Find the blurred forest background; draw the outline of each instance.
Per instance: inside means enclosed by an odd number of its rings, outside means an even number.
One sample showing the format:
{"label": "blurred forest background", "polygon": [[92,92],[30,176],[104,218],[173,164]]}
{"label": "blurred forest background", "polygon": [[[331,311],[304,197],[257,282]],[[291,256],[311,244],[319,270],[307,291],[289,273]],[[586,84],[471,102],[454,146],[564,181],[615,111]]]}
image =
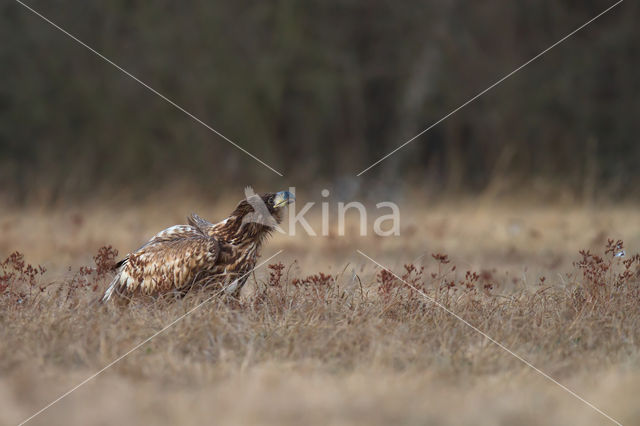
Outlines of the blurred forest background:
{"label": "blurred forest background", "polygon": [[477,2],[455,0],[353,1],[308,0],[246,1],[55,1],[29,0],[31,6],[284,174],[280,178],[15,2],[4,2],[0,8],[0,197],[10,204],[55,203],[110,196],[130,197],[180,185],[211,196],[249,184],[282,187],[290,185],[372,185],[390,190],[411,187],[433,194],[570,194],[573,200],[636,200],[640,195],[640,147],[635,137],[640,131],[640,40],[637,29],[640,7],[637,2],[626,2],[358,179],[354,175],[609,6],[614,1],[492,0]]}

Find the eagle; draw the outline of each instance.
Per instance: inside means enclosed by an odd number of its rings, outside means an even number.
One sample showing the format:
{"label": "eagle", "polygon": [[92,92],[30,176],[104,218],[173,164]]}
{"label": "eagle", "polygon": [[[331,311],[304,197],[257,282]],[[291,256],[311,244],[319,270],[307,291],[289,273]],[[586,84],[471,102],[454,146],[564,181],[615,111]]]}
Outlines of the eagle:
{"label": "eagle", "polygon": [[264,241],[282,221],[284,208],[296,199],[289,191],[256,195],[248,188],[246,192],[247,197],[240,202],[228,218],[213,224],[195,214],[190,214],[187,225],[176,225],[163,230],[151,238],[148,242],[116,264],[116,275],[100,300],[104,303],[116,297],[129,299],[137,295],[157,295],[171,293],[183,295],[196,286],[201,287],[224,288],[226,293],[237,297],[250,272],[254,269]]}

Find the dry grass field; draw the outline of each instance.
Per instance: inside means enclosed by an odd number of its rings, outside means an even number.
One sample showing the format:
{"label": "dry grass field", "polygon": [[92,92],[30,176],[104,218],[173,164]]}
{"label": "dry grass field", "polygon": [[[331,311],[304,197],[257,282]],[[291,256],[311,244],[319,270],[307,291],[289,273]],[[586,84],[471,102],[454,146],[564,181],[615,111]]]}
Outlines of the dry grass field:
{"label": "dry grass field", "polygon": [[[623,424],[640,424],[640,256],[640,215],[636,207],[522,207],[473,202],[439,206],[416,206],[403,209],[400,237],[358,237],[355,217],[349,223],[347,236],[316,237],[275,235],[264,248],[262,260],[283,249],[283,253],[255,272],[239,300],[217,298],[207,301],[208,293],[191,294],[182,299],[142,300],[123,308],[93,303],[109,282],[109,251],[94,259],[100,247],[109,245],[123,254],[136,248],[161,228],[181,222],[191,210],[212,221],[224,217],[232,207],[185,201],[171,205],[157,205],[148,200],[135,207],[93,206],[47,210],[3,210],[0,221],[0,277],[0,424],[17,424],[203,302],[200,307],[29,422],[35,425],[102,424],[469,424],[608,424],[610,420],[538,373],[405,284],[411,284]],[[355,252],[359,249],[403,278],[403,282]],[[616,257],[618,240],[624,240],[625,256]],[[25,264],[11,252],[23,252]],[[310,221],[319,229],[317,216]]]}

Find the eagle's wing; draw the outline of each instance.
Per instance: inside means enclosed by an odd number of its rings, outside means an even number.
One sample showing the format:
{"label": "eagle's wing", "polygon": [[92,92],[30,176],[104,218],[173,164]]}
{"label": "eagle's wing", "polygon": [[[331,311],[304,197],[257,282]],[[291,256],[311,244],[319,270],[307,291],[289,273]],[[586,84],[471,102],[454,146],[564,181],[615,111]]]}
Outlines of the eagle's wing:
{"label": "eagle's wing", "polygon": [[214,226],[213,224],[194,213],[193,213],[187,218],[189,225],[196,228],[206,235],[209,235],[209,230]]}
{"label": "eagle's wing", "polygon": [[114,291],[120,294],[131,294],[137,292],[149,294],[187,288],[195,282],[203,272],[213,268],[218,258],[220,251],[220,246],[218,240],[205,234],[197,227],[185,225],[179,225],[164,230],[157,234],[148,242],[135,252],[130,254],[120,264],[120,270],[105,293],[102,300],[106,301],[110,298]]}

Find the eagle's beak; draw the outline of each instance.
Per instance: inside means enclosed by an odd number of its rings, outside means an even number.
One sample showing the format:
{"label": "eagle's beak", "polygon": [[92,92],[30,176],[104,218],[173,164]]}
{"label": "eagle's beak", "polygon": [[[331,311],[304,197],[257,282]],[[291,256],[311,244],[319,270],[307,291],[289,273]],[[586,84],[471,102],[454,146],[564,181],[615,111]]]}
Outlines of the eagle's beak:
{"label": "eagle's beak", "polygon": [[286,191],[281,191],[276,194],[274,200],[274,207],[276,208],[283,207],[291,203],[295,200],[295,196],[290,192]]}

